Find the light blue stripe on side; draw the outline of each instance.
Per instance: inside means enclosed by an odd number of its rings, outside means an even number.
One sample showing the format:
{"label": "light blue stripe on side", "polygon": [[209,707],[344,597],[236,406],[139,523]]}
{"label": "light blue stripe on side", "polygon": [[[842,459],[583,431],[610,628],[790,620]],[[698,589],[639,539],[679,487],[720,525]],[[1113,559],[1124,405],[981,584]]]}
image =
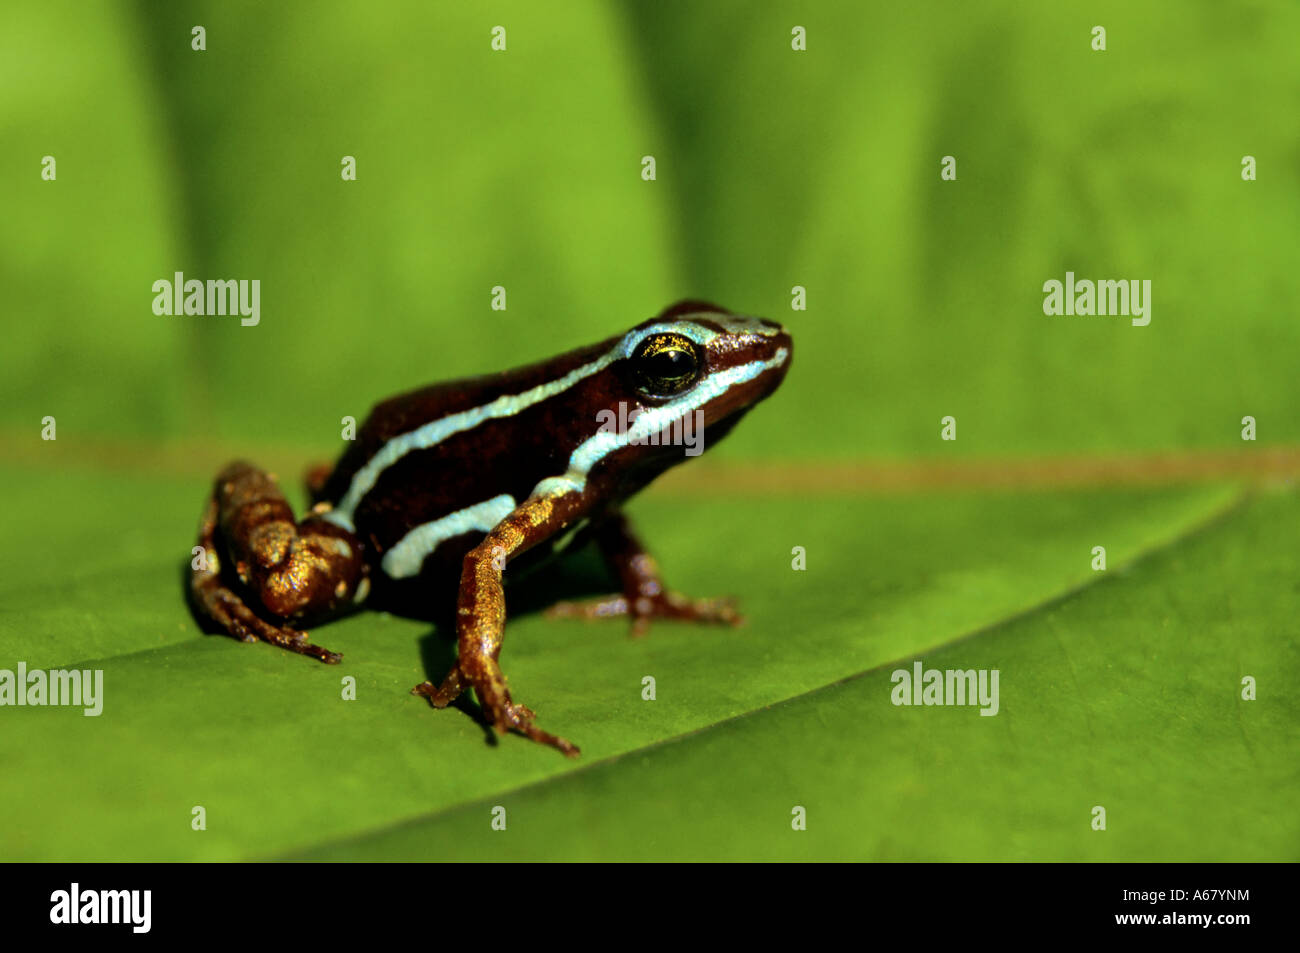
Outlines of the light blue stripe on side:
{"label": "light blue stripe on side", "polygon": [[437,520],[422,524],[412,529],[394,546],[385,553],[382,560],[382,569],[392,580],[417,576],[425,558],[446,540],[471,531],[489,532],[516,508],[513,496],[504,494],[458,511]]}
{"label": "light blue stripe on side", "polygon": [[572,454],[564,475],[543,479],[534,488],[531,497],[584,491],[589,471],[605,456],[634,442],[644,442],[647,437],[660,432],[675,420],[698,409],[736,385],[751,380],[766,371],[781,366],[788,359],[788,350],[782,346],[768,361],[754,361],[722,371],[704,380],[685,397],[642,412],[625,432],[599,431],[578,446]]}
{"label": "light blue stripe on side", "polygon": [[438,419],[389,441],[355,474],[344,498],[322,518],[350,532],[356,532],[353,520],[357,506],[378,480],[382,473],[408,453],[432,447],[454,434],[468,430],[490,419],[511,416],[566,390],[581,380],[599,372],[619,358],[628,356],[646,336],[665,331],[683,333],[702,345],[717,336],[717,332],[688,321],[680,321],[658,324],[627,334],[609,352],[555,380],[547,382],[515,395],[504,395],[486,404]]}
{"label": "light blue stripe on side", "polygon": [[559,378],[515,395],[504,395],[486,404],[432,421],[417,429],[390,440],[355,474],[345,497],[323,518],[351,532],[355,531],[352,519],[358,504],[373,487],[382,473],[408,453],[435,446],[453,434],[471,429],[489,419],[510,416],[567,389],[582,379],[598,372],[614,361],[622,353],[616,348],[596,360],[580,367]]}

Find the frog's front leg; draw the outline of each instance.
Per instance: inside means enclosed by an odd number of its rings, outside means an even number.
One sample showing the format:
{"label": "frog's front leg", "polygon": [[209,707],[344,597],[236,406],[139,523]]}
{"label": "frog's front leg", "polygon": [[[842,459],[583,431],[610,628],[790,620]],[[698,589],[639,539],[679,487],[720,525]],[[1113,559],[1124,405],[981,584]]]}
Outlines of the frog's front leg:
{"label": "frog's front leg", "polygon": [[625,516],[616,511],[595,530],[595,540],[603,556],[620,579],[623,592],[594,600],[558,603],[547,611],[550,617],[593,619],[626,616],[631,618],[631,634],[635,637],[643,636],[648,630],[651,620],[657,618],[738,625],[744,621],[729,598],[691,599],[667,589],[660,576],[656,562],[635,536]]}
{"label": "frog's front leg", "polygon": [[[261,640],[333,664],[342,656],[310,642],[306,634],[284,623],[335,612],[366,591],[368,583],[360,546],[351,533],[313,516],[295,524],[292,511],[272,476],[243,461],[228,465],[217,478],[201,522],[198,542],[204,556],[191,572],[190,588],[197,610],[241,642]],[[269,621],[251,607],[254,598],[274,620]]]}
{"label": "frog's front leg", "polygon": [[428,697],[435,708],[445,708],[467,688],[474,688],[486,718],[500,734],[512,729],[542,744],[556,748],[570,757],[576,757],[580,750],[566,739],[544,732],[533,724],[536,716],[529,708],[513,701],[498,662],[506,617],[502,572],[509,561],[536,544],[556,534],[581,517],[584,505],[578,492],[530,497],[488,533],[482,542],[465,556],[457,604],[458,660],[438,688],[428,681],[416,686],[411,692]]}

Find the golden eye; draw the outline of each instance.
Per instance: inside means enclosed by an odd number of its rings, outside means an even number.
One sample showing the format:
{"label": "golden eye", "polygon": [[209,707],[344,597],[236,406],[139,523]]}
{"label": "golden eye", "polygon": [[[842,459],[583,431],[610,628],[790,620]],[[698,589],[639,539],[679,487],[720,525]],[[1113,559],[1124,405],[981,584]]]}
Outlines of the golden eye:
{"label": "golden eye", "polygon": [[651,335],[639,344],[631,359],[638,390],[646,397],[668,397],[680,394],[696,382],[702,362],[699,358],[696,347],[690,339],[682,335],[670,332]]}

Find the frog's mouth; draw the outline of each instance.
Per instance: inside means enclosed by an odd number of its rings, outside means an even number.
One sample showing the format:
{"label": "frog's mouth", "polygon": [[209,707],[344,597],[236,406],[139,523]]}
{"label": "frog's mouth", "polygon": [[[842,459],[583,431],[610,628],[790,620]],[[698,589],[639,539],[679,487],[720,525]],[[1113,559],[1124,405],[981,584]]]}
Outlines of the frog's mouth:
{"label": "frog's mouth", "polygon": [[779,330],[771,337],[760,338],[749,345],[732,348],[723,357],[730,364],[710,373],[698,388],[704,392],[700,406],[704,412],[706,427],[713,428],[730,420],[732,425],[746,411],[772,394],[782,383],[789,368],[793,349],[789,333],[774,325]]}

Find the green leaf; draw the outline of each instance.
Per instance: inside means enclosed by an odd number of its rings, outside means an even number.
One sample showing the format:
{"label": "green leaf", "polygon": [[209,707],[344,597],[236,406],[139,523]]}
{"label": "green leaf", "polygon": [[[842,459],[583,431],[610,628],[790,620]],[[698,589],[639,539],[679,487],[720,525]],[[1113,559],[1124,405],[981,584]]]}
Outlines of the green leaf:
{"label": "green leaf", "polygon": [[[1292,494],[1255,501],[1085,589],[970,638],[923,654],[925,668],[1000,670],[1000,711],[982,718],[975,708],[910,708],[891,705],[892,672],[908,661],[879,665],[847,680],[584,770],[300,854],[294,859],[599,860],[654,859],[698,860],[1295,861],[1300,854],[1300,819],[1290,807],[1297,792],[1300,705],[1291,689],[1300,673],[1300,647],[1275,633],[1280,593],[1296,593],[1300,562],[1294,546],[1275,547],[1266,561],[1255,555],[1300,518],[1300,501]],[[507,807],[507,833],[491,830],[489,810],[497,804]],[[1241,679],[1248,674],[1259,680],[1259,700],[1243,702]],[[806,808],[806,831],[791,829],[793,807]],[[1091,828],[1096,805],[1106,808],[1106,830]]]}
{"label": "green leaf", "polygon": [[[1300,195],[1290,162],[1300,63],[1291,53],[1300,7],[1263,1],[1226,20],[1217,9],[1107,2],[1088,5],[953,4],[611,3],[456,5],[316,3],[311,11],[250,5],[38,2],[0,6],[0,276],[7,312],[0,409],[0,665],[104,670],[104,714],[49,707],[0,707],[0,858],[11,860],[353,858],[1297,859],[1296,701],[1294,491],[1244,496],[1261,474],[1295,479],[1300,433],[1294,238]],[[228,458],[249,457],[286,476],[338,449],[340,420],[406,388],[537,360],[616,333],[684,295],[783,320],[798,340],[790,378],[723,446],[635,501],[631,512],[673,585],[689,594],[738,596],[749,625],[736,631],[664,624],[634,643],[621,626],[550,621],[535,610],[561,590],[611,585],[591,559],[513,590],[503,663],[516,696],[585,751],[577,765],[514,736],[497,741],[464,710],[433,711],[408,688],[443,673],[455,650],[447,632],[370,611],[319,629],[316,640],[346,654],[339,668],[201,632],[183,603],[182,576],[211,477]],[[889,705],[890,674],[916,657],[937,668],[999,668],[1000,714]],[[1153,280],[1152,324],[1042,314],[1042,283],[1065,274]],[[262,281],[262,321],[153,314],[152,282],[175,274]],[[1089,50],[1092,24],[1107,25],[1109,50]],[[1240,442],[1243,416],[1258,419],[1259,444]],[[494,24],[507,26],[509,51],[489,50]],[[942,156],[958,158],[958,180],[939,181]],[[1244,154],[1259,158],[1258,181],[1240,180]],[[940,418],[952,414],[960,439],[939,441]],[[789,49],[795,23],[808,28],[808,51]],[[808,311],[790,310],[793,286],[808,289]],[[507,807],[507,833],[489,827],[494,805]],[[43,155],[58,159],[57,181],[39,177]],[[357,181],[340,180],[344,155],[357,157]],[[1258,701],[1241,699],[1243,676],[1258,678]],[[793,806],[807,808],[808,830],[790,830]],[[1094,806],[1108,809],[1106,833],[1089,827]],[[508,310],[489,308],[494,286],[507,288]],[[190,49],[194,24],[207,29],[207,50]]]}
{"label": "green leaf", "polygon": [[[5,856],[16,858],[232,859],[264,856],[357,836],[552,778],[592,775],[553,753],[514,736],[490,746],[480,725],[461,710],[434,711],[408,691],[418,680],[439,677],[452,658],[453,643],[420,623],[369,612],[322,628],[317,639],[346,655],[341,667],[329,667],[271,648],[197,633],[181,598],[181,564],[171,544],[180,529],[149,518],[153,510],[192,512],[181,483],[133,478],[134,490],[113,497],[115,484],[98,475],[7,479],[10,498],[106,499],[114,505],[97,515],[74,507],[44,516],[53,546],[29,565],[28,586],[6,590],[0,657],[25,660],[29,666],[104,670],[104,714],[89,719],[76,709],[6,709],[0,801],[27,823],[6,836]],[[512,618],[502,661],[517,696],[539,711],[543,725],[582,744],[585,766],[771,706],[880,664],[941,646],[1093,580],[1091,546],[1106,540],[1111,570],[1231,505],[1231,492],[1205,489],[1079,494],[739,500],[698,503],[652,495],[632,510],[674,581],[699,594],[734,592],[751,616],[739,631],[661,624],[645,641],[628,641],[623,626],[552,621],[531,613]],[[128,540],[124,552],[78,551],[76,528],[91,518],[106,537]],[[807,547],[810,567],[791,570],[789,549],[776,538]],[[204,806],[209,827],[200,834],[188,826],[191,807]],[[656,678],[657,700],[641,700],[642,677]],[[357,700],[342,699],[341,677],[356,677]]]}

